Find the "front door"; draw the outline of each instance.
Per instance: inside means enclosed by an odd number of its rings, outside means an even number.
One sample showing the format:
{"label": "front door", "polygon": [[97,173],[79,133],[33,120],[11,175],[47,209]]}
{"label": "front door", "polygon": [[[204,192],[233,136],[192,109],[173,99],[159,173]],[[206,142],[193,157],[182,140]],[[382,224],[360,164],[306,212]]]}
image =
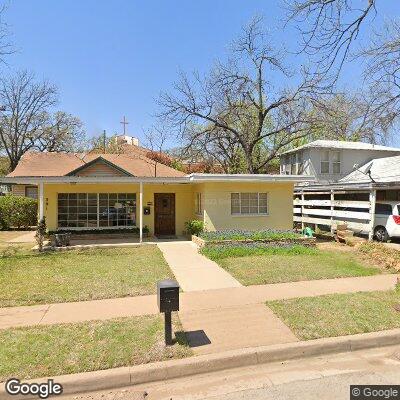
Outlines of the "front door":
{"label": "front door", "polygon": [[154,193],[155,215],[155,235],[175,235],[175,193]]}

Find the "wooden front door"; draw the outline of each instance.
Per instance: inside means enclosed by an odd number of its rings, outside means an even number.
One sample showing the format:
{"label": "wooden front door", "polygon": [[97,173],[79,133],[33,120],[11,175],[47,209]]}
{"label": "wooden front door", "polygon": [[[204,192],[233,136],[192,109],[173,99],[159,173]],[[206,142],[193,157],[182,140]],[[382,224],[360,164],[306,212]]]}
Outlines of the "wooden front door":
{"label": "wooden front door", "polygon": [[155,193],[154,196],[155,211],[154,215],[155,221],[155,235],[175,235],[175,193]]}

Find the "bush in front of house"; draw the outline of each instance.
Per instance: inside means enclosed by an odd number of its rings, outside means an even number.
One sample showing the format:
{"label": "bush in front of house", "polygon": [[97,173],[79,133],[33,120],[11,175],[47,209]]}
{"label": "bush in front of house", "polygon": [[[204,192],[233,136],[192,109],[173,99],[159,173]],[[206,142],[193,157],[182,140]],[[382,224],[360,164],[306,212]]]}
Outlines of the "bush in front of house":
{"label": "bush in front of house", "polygon": [[280,230],[267,229],[263,230],[256,231],[240,230],[227,230],[204,232],[200,233],[199,236],[206,241],[240,240],[285,240],[300,239],[301,235],[290,230]]}
{"label": "bush in front of house", "polygon": [[187,222],[185,224],[186,229],[189,234],[199,236],[204,230],[204,224],[202,221],[194,219]]}
{"label": "bush in front of house", "polygon": [[37,209],[38,205],[37,200],[26,197],[8,195],[0,197],[0,222],[2,231],[12,228],[27,228],[31,226],[36,226],[37,222]]}

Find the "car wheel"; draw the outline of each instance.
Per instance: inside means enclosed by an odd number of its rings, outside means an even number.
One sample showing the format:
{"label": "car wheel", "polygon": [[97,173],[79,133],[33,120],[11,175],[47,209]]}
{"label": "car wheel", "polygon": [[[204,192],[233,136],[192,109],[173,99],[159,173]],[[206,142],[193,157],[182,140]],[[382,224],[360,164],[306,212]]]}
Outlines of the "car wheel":
{"label": "car wheel", "polygon": [[381,242],[386,242],[389,240],[389,236],[385,227],[381,226],[380,226],[375,229],[375,239]]}

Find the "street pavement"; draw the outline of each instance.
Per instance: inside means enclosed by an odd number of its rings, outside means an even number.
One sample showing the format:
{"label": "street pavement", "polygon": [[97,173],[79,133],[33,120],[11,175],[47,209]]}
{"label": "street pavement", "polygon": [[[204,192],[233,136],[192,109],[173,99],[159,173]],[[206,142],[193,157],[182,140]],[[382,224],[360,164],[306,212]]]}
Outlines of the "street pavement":
{"label": "street pavement", "polygon": [[350,384],[400,384],[400,345],[394,346],[294,360],[240,368],[172,380],[141,385],[106,391],[80,394],[62,398],[64,400],[167,400],[268,400],[299,400],[332,400],[349,399]]}

